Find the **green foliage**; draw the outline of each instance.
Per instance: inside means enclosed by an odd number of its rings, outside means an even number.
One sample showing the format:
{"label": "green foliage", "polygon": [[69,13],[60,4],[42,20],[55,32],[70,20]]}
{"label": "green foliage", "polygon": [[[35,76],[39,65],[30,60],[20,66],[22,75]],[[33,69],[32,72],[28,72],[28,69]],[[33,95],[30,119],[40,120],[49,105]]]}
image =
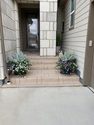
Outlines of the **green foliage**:
{"label": "green foliage", "polygon": [[11,69],[13,74],[18,75],[25,75],[28,71],[30,68],[30,64],[31,66],[29,59],[25,56],[27,55],[25,55],[21,52],[17,53],[16,52],[13,56],[9,57],[8,62],[7,64],[9,69]]}
{"label": "green foliage", "polygon": [[69,52],[64,52],[64,55],[61,51],[59,54],[59,59],[63,61],[73,60],[76,59],[74,54]]}
{"label": "green foliage", "polygon": [[75,57],[73,53],[65,52],[64,55],[61,51],[59,54],[59,58],[57,64],[58,68],[59,66],[60,72],[60,73],[65,74],[69,74],[78,72],[77,71],[78,66],[77,68],[77,62]]}

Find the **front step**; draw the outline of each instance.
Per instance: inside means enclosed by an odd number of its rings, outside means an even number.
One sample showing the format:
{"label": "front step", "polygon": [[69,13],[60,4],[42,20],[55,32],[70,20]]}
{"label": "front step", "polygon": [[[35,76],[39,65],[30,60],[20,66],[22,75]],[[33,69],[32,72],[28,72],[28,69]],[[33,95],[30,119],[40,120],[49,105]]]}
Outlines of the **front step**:
{"label": "front step", "polygon": [[20,77],[17,78],[17,77],[11,79],[13,85],[20,87],[28,87],[32,86],[30,87],[34,86],[32,87],[37,86],[45,86],[43,87],[50,86],[82,86],[78,79],[78,77],[76,75],[68,77],[66,76],[58,77],[57,75],[57,77],[54,75],[49,76],[51,77],[47,76],[40,76],[42,75],[38,76],[36,74],[34,78],[34,75],[31,76],[33,77],[28,77],[30,76],[26,77],[26,76],[21,78],[22,77],[18,78]]}
{"label": "front step", "polygon": [[80,82],[79,81],[79,77],[76,75],[68,76],[60,74],[57,70],[41,70],[43,71],[38,70],[34,71],[36,70],[33,71],[33,70],[29,72],[26,76],[22,77],[16,77],[12,78],[14,77],[11,78],[11,82],[17,86],[19,82],[19,86],[82,86]]}
{"label": "front step", "polygon": [[56,69],[56,65],[58,58],[56,57],[33,57],[30,59],[32,63],[32,70],[49,70]]}
{"label": "front step", "polygon": [[33,65],[32,70],[48,70],[55,69],[56,68],[56,64],[42,64],[44,65],[40,64],[31,64]]}
{"label": "front step", "polygon": [[40,60],[33,59],[29,60],[34,64],[57,64],[55,63],[59,60],[55,59],[57,60],[47,59],[42,60],[38,59]]}
{"label": "front step", "polygon": [[[58,59],[58,57],[43,57],[35,56],[31,57],[31,55],[28,55],[28,56],[30,59],[32,63],[32,65],[31,69],[26,76],[22,77],[19,77],[15,76],[11,78],[11,81],[13,83],[9,86],[7,87],[25,87],[40,86],[82,86],[80,82],[79,81],[79,77],[76,75],[67,76],[62,74],[60,74],[60,71],[56,69],[56,63]],[[5,85],[4,87],[6,87]]]}

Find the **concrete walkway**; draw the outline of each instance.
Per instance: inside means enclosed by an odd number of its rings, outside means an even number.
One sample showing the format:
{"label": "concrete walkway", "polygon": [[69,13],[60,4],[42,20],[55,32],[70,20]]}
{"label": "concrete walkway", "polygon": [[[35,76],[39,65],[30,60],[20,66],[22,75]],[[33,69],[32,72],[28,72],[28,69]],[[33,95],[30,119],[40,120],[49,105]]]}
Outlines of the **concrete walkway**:
{"label": "concrete walkway", "polygon": [[84,87],[59,87],[55,88],[22,88],[16,89],[18,88],[8,89],[1,89],[0,92],[0,125],[94,125],[94,95],[88,88]]}

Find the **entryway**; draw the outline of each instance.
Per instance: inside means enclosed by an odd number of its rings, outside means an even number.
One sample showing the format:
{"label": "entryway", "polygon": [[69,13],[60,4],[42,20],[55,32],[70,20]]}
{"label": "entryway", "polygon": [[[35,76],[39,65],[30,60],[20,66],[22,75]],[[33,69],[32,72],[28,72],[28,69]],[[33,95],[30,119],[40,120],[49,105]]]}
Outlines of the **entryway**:
{"label": "entryway", "polygon": [[[20,35],[20,50],[24,52],[30,59],[32,63],[32,67],[31,69],[26,76],[21,77],[17,76],[11,76],[10,78],[11,84],[9,85],[5,85],[2,87],[33,87],[38,86],[36,87],[42,86],[46,87],[51,86],[82,86],[80,82],[79,81],[79,77],[76,75],[67,76],[65,75],[60,74],[60,72],[57,68],[56,70],[56,63],[58,60],[58,56],[56,56],[56,14],[58,13],[52,12],[53,13],[44,12],[41,7],[41,10],[39,15],[39,2],[35,3],[29,4],[18,4],[19,6],[19,17]],[[50,24],[52,25],[52,29],[50,29]],[[53,16],[50,21],[51,14]],[[43,15],[41,16],[40,15],[41,13]],[[42,8],[42,4],[41,2],[41,6]],[[43,21],[42,19],[43,16]],[[45,29],[46,26],[46,31]],[[46,14],[46,18],[45,16]],[[39,53],[40,51],[40,55]]]}
{"label": "entryway", "polygon": [[39,54],[40,50],[40,28],[39,13],[39,3],[33,3],[35,4],[31,3],[33,4],[19,4],[19,14],[20,30],[20,39],[21,49],[22,51],[26,51],[26,50],[31,52],[34,53],[38,52]]}
{"label": "entryway", "polygon": [[76,75],[72,75],[68,76],[66,75],[60,74],[60,72],[56,67],[56,63],[58,60],[58,56],[54,57],[41,57],[37,54],[33,54],[29,52],[25,52],[25,53],[31,61],[32,62],[32,66],[31,69],[26,76],[20,77],[22,76],[11,76],[10,79],[11,83],[10,85],[6,85],[6,84],[1,87],[10,87],[8,88],[13,87],[54,87],[59,86],[57,87],[64,86],[71,86],[76,87],[74,86],[78,87],[83,85],[79,82],[79,77]]}

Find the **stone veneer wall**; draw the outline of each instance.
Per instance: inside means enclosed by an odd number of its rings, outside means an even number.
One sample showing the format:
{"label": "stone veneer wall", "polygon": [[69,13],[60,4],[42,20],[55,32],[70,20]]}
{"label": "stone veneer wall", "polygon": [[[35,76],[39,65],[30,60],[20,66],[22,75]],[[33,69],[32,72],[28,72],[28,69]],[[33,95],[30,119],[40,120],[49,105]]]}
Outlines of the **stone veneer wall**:
{"label": "stone veneer wall", "polygon": [[3,40],[2,36],[3,38],[2,33],[2,25],[1,12],[1,1],[0,3],[0,83],[1,85],[1,80],[5,79],[4,78],[4,70],[3,57],[2,44]]}
{"label": "stone veneer wall", "polygon": [[57,23],[56,25],[57,17],[57,0],[44,0],[46,1],[41,0],[40,3],[40,56],[55,56],[56,54],[56,28],[57,26],[56,27]]}
{"label": "stone veneer wall", "polygon": [[2,19],[3,25],[2,23],[3,27],[4,39],[5,50],[6,56],[7,57],[16,51],[16,39],[15,24],[15,10],[14,12],[15,8],[15,1],[11,0],[1,0],[1,4],[2,14]]}
{"label": "stone veneer wall", "polygon": [[1,0],[0,3],[0,84],[2,83],[5,77],[6,75],[7,77],[6,66],[6,58],[16,51],[17,50],[19,50],[19,42],[20,44],[19,37],[19,27],[18,14],[18,10],[16,1],[12,0]]}
{"label": "stone veneer wall", "polygon": [[[2,40],[1,42],[1,35],[0,37],[0,80],[3,80],[4,78],[4,70],[3,59],[3,55],[1,45]],[[1,27],[0,26],[0,28],[1,28]],[[1,31],[0,30],[0,32],[1,32]],[[0,84],[1,84],[1,83],[0,82]]]}
{"label": "stone veneer wall", "polygon": [[20,38],[20,33],[19,20],[19,14],[18,5],[16,1],[14,3],[14,11],[13,9],[14,13],[14,17],[15,23],[15,27],[16,41],[16,49],[18,53],[20,50],[20,43],[21,45]]}

